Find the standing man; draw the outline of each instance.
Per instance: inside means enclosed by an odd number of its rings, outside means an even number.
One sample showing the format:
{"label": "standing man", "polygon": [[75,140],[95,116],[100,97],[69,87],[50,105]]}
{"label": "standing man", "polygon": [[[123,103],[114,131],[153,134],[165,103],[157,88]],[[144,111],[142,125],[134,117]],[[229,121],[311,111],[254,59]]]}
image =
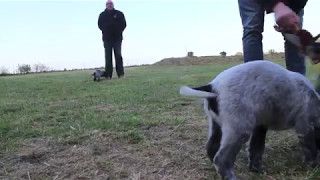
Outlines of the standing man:
{"label": "standing man", "polygon": [[[278,26],[277,31],[281,32],[292,31],[297,27],[302,28],[302,18],[304,13],[303,9],[307,2],[307,0],[238,0],[239,7],[243,28],[243,35],[242,39],[243,43],[243,48],[244,62],[247,62],[255,60],[262,60],[263,58],[262,34],[264,27],[264,19],[265,11],[268,13],[274,12],[276,22]],[[288,70],[300,73],[305,75],[306,71],[305,60],[304,56],[300,55],[297,47],[289,42],[285,41],[285,56],[286,66]]]}
{"label": "standing man", "polygon": [[99,15],[98,24],[99,28],[102,32],[103,36],[103,40],[105,51],[105,77],[111,79],[112,77],[113,72],[112,55],[112,49],[113,49],[115,57],[116,67],[116,71],[119,78],[123,77],[124,75],[123,58],[122,59],[121,49],[123,36],[122,35],[123,32],[126,27],[126,21],[124,15],[121,11],[114,9],[114,5],[112,1],[113,0],[108,0],[106,3],[106,9]]}

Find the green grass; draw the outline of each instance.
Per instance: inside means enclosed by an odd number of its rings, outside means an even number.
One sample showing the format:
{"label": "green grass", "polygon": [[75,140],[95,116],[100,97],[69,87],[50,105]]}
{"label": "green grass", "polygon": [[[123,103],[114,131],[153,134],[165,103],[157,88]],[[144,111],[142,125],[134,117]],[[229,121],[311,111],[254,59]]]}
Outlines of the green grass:
{"label": "green grass", "polygon": [[[91,147],[96,142],[98,149],[110,149],[99,151],[99,158],[104,157],[108,163],[97,161],[95,164],[99,170],[106,172],[115,179],[137,178],[140,167],[133,168],[145,157],[163,160],[154,164],[155,165],[167,159],[172,171],[166,170],[167,176],[174,178],[179,172],[187,172],[191,175],[180,179],[210,179],[217,176],[205,156],[204,146],[207,130],[204,113],[197,100],[183,97],[178,94],[180,85],[189,85],[196,86],[205,84],[212,80],[218,73],[236,64],[227,63],[227,64],[183,66],[152,66],[132,67],[126,69],[126,77],[122,79],[115,78],[97,83],[92,81],[89,71],[80,71],[0,77],[0,139],[0,160],[12,164],[11,158],[22,152],[27,139],[43,139],[58,143],[56,147],[73,145]],[[303,168],[299,158],[291,154],[291,150],[296,151],[298,147],[297,142],[292,133],[285,131],[280,138],[278,133],[269,133],[268,138],[266,163],[269,167],[269,172],[265,175],[250,173],[245,169],[246,159],[244,150],[239,156],[236,167],[239,176],[245,179],[305,179],[319,177],[320,171]],[[134,153],[137,162],[131,163],[125,161],[124,166],[127,162],[131,171],[124,169],[119,169],[118,163],[120,163],[122,155],[117,155],[117,161],[105,155],[114,152],[112,148],[117,148],[119,152]],[[11,171],[0,172],[0,177],[21,178],[17,169],[12,167]],[[53,175],[38,172],[36,177],[52,179]],[[114,147],[109,144],[104,146],[101,138],[119,145]],[[151,173],[145,172],[146,179],[157,179]],[[186,154],[175,155],[182,150],[177,147],[186,148]],[[59,150],[47,152],[58,154],[63,148]],[[181,163],[186,160],[191,161],[190,165]],[[118,168],[118,171],[108,171],[109,168]],[[124,147],[135,148],[134,152]],[[95,133],[99,133],[99,138],[95,137]],[[49,153],[47,159],[52,158]],[[198,176],[191,174],[197,172]],[[139,158],[141,153],[145,155]]]}
{"label": "green grass", "polygon": [[[1,145],[1,149],[8,147],[7,143],[11,142],[13,138],[17,140],[25,138],[29,136],[45,136],[64,137],[69,135],[70,126],[77,128],[72,133],[78,132],[82,133],[96,129],[110,129],[121,130],[134,129],[142,124],[155,123],[168,120],[163,117],[157,117],[158,112],[167,110],[173,102],[180,98],[178,91],[179,86],[183,84],[192,84],[199,85],[207,82],[211,80],[213,76],[229,65],[223,67],[208,67],[204,66],[186,67],[141,67],[129,68],[125,79],[116,79],[109,81],[104,81],[97,83],[92,81],[88,71],[67,72],[44,74],[36,74],[20,76],[0,77],[1,88],[0,91],[1,137],[6,140]],[[34,134],[36,129],[38,133]]]}

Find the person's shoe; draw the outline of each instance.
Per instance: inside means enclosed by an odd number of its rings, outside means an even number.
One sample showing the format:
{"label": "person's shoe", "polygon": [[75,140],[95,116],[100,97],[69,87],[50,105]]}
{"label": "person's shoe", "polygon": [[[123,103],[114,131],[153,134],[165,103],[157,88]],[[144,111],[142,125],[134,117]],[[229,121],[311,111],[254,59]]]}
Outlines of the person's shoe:
{"label": "person's shoe", "polygon": [[124,78],[124,75],[120,75],[117,77],[121,78]]}
{"label": "person's shoe", "polygon": [[104,72],[102,76],[102,77],[106,77],[107,79],[108,76],[106,72]]}

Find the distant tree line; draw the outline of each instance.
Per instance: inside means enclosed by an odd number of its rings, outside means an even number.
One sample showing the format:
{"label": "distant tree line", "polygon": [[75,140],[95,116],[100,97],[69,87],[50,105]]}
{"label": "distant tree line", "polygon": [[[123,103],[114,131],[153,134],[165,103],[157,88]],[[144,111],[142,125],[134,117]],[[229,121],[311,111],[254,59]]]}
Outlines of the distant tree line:
{"label": "distant tree line", "polygon": [[19,64],[15,72],[16,73],[9,73],[9,71],[6,67],[2,66],[0,69],[0,76],[4,76],[14,74],[21,74],[38,73],[46,72],[50,71],[50,68],[43,64],[39,63],[38,64],[34,64],[31,68],[31,65],[29,64]]}
{"label": "distant tree line", "polygon": [[34,64],[32,68],[31,69],[31,65],[27,64],[21,64],[21,65],[19,64],[17,69],[17,73],[22,74],[27,74],[33,72],[33,73],[37,73],[46,72],[50,70],[50,68],[43,64],[39,63],[38,64]]}
{"label": "distant tree line", "polygon": [[28,74],[31,70],[31,66],[27,64],[21,64],[23,65],[18,65],[18,67],[17,71],[21,74]]}
{"label": "distant tree line", "polygon": [[0,67],[0,76],[20,75],[26,74],[43,73],[55,72],[72,71],[87,70],[100,69],[104,69],[104,67],[90,68],[76,68],[68,70],[65,68],[62,70],[55,70],[50,68],[43,64],[39,63],[38,64],[34,64],[32,67],[30,64],[20,64],[18,65],[16,70],[12,73],[10,73],[8,69],[5,67],[4,66]]}

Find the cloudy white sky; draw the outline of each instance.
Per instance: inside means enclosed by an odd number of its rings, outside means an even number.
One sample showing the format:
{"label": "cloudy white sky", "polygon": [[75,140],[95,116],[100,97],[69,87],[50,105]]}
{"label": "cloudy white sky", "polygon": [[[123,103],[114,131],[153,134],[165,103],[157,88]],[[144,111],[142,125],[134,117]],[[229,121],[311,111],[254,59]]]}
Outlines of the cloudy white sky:
{"label": "cloudy white sky", "polygon": [[[17,64],[34,64],[41,63],[53,69],[63,69],[99,67],[104,66],[104,52],[101,37],[101,33],[97,26],[98,15],[105,9],[105,0],[78,1],[72,0],[67,1],[59,0],[54,1],[42,0],[19,0],[0,0],[0,67],[4,66],[12,72],[17,69]],[[124,33],[123,48],[124,65],[151,64],[164,58],[185,56],[187,51],[192,51],[198,56],[218,55],[222,51],[226,51],[229,56],[242,51],[242,29],[237,0],[165,0],[161,1],[151,0],[146,1],[128,0],[114,0],[115,8],[123,12],[127,21],[127,27]],[[268,14],[265,19],[264,46],[264,52],[272,49],[283,51],[283,37],[273,29],[274,22],[273,14]],[[305,8],[304,27],[314,35],[320,33],[319,16],[320,0],[310,0]]]}

